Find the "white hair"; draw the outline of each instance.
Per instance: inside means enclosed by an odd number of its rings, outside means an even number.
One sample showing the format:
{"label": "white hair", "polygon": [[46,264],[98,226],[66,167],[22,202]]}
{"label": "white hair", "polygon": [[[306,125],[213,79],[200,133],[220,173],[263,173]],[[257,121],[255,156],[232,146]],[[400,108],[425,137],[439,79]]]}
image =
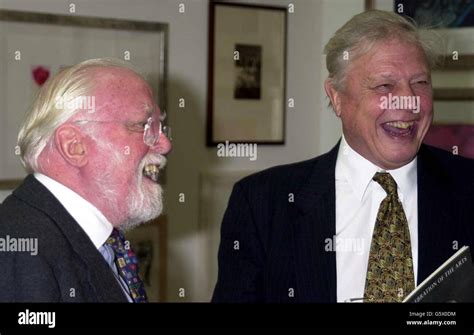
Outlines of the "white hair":
{"label": "white hair", "polygon": [[25,120],[18,134],[18,145],[20,149],[22,163],[28,173],[39,171],[38,158],[50,140],[55,131],[58,127],[76,114],[80,109],[72,107],[71,104],[63,104],[58,106],[57,101],[71,102],[80,97],[91,95],[93,92],[93,75],[90,69],[95,68],[116,67],[121,68],[125,68],[139,74],[130,64],[118,59],[110,58],[100,58],[87,60],[70,67],[63,69],[46,83],[39,91],[33,104],[29,110]]}
{"label": "white hair", "polygon": [[396,39],[418,45],[424,52],[428,65],[432,68],[437,65],[439,55],[435,52],[437,42],[435,34],[421,33],[415,22],[408,17],[404,17],[393,12],[375,10],[371,10],[356,15],[343,25],[328,42],[325,47],[324,52],[326,55],[326,64],[329,74],[329,78],[333,86],[338,90],[343,90],[347,66],[356,59],[370,50],[375,43],[385,40]]}

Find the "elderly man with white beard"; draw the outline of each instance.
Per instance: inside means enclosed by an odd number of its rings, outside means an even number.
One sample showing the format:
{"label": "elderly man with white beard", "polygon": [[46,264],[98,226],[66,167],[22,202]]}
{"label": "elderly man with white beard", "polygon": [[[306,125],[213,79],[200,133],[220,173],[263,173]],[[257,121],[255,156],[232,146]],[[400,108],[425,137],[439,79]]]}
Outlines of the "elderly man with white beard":
{"label": "elderly man with white beard", "polygon": [[25,238],[36,239],[38,243],[37,255],[22,251],[0,252],[0,265],[3,272],[0,278],[0,302],[147,302],[146,294],[138,272],[137,258],[123,235],[123,231],[159,216],[162,210],[162,189],[158,182],[160,171],[166,163],[165,155],[172,149],[163,124],[164,116],[154,101],[150,87],[143,78],[126,63],[112,59],[95,59],[85,61],[61,71],[42,87],[20,131],[18,138],[22,162],[29,174],[24,181],[0,206],[0,237],[8,236],[10,241]]}

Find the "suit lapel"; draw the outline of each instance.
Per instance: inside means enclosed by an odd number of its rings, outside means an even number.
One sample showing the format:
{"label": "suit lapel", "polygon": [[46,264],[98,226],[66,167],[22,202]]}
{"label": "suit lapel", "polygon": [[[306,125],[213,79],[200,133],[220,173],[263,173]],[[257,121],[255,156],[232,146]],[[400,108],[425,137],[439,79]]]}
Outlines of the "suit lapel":
{"label": "suit lapel", "polygon": [[93,287],[96,301],[107,302],[127,302],[126,298],[123,294],[121,289],[114,277],[112,272],[102,256],[87,235],[79,225],[52,194],[49,190],[45,187],[30,174],[21,186],[15,191],[15,195],[38,210],[43,212],[52,219],[64,235],[77,255],[82,259],[86,271],[85,275],[88,279],[89,284]]}
{"label": "suit lapel", "polygon": [[456,251],[452,249],[453,238],[449,223],[455,220],[453,208],[454,196],[449,189],[448,177],[444,174],[442,169],[436,159],[425,145],[422,145],[418,155],[418,165],[417,169],[418,181],[418,279],[417,277],[418,284],[428,276],[449,257]]}
{"label": "suit lapel", "polygon": [[335,167],[339,145],[339,142],[332,150],[315,161],[313,169],[309,176],[295,196],[295,203],[298,208],[298,214],[293,226],[297,285],[300,292],[300,300],[306,302],[336,302],[336,263],[335,252],[325,251],[326,239],[332,239],[335,234]]}

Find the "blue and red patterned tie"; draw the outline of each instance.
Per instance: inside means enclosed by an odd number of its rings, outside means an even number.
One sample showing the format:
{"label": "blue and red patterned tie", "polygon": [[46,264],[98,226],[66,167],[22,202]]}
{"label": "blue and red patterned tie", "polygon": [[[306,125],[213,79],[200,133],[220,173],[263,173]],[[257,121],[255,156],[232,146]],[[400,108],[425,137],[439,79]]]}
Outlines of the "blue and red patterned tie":
{"label": "blue and red patterned tie", "polygon": [[119,274],[128,286],[133,300],[136,303],[147,302],[147,298],[144,285],[139,275],[138,263],[138,259],[123,235],[122,232],[114,228],[111,235],[107,240],[106,243],[111,246],[115,254],[115,261]]}

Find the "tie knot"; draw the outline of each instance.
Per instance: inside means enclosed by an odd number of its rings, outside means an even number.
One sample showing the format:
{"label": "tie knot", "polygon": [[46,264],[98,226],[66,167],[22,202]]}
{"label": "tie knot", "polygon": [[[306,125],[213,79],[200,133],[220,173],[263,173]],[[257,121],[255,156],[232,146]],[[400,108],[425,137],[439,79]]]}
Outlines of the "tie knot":
{"label": "tie knot", "polygon": [[388,195],[393,195],[397,196],[397,185],[394,179],[389,173],[385,172],[378,172],[374,175],[373,180],[380,184],[387,194]]}
{"label": "tie knot", "polygon": [[107,239],[106,244],[107,244],[112,247],[115,252],[124,251],[125,239],[122,233],[118,230],[114,228],[109,238]]}

